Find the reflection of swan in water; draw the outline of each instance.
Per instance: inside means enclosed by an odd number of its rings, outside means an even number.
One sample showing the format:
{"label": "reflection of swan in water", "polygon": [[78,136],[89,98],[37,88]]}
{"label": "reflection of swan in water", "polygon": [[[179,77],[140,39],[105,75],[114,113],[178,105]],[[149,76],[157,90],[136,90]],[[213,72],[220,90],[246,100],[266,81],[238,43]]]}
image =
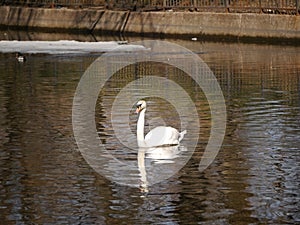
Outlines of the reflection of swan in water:
{"label": "reflection of swan in water", "polygon": [[147,175],[145,165],[145,149],[139,149],[138,154],[138,166],[141,178],[140,188],[142,192],[148,192],[148,186]]}
{"label": "reflection of swan in water", "polygon": [[167,146],[178,145],[183,138],[186,133],[186,130],[180,133],[176,129],[172,127],[168,127],[160,126],[153,129],[144,137],[144,128],[145,118],[146,106],[146,102],[142,100],[141,100],[137,102],[136,107],[137,107],[136,112],[139,113],[139,116],[137,124],[137,138],[138,146],[141,147],[146,147]]}
{"label": "reflection of swan in water", "polygon": [[[149,182],[147,178],[147,173],[145,165],[145,160],[148,159],[155,163],[156,164],[160,164],[160,165],[168,163],[175,163],[174,159],[178,157],[180,157],[181,152],[187,151],[187,149],[183,146],[176,145],[176,146],[163,147],[143,148],[139,148],[138,153],[138,167],[140,174],[140,188],[141,192],[148,192]],[[175,170],[176,172],[176,167],[169,167],[170,171],[168,172]],[[155,174],[159,176],[162,174]]]}

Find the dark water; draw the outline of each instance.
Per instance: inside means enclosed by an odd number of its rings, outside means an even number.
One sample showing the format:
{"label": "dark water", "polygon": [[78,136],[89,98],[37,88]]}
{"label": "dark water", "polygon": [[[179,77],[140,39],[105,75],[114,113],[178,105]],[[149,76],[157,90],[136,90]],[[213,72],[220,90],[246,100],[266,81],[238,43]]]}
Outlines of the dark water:
{"label": "dark water", "polygon": [[[117,184],[95,172],[84,159],[78,149],[73,136],[72,123],[72,106],[74,93],[81,76],[88,67],[99,55],[61,55],[35,54],[27,55],[26,63],[18,63],[12,54],[0,54],[0,216],[0,224],[295,224],[300,222],[299,206],[300,196],[299,190],[300,112],[300,47],[279,45],[198,42],[169,40],[188,48],[198,54],[209,66],[217,78],[223,91],[227,108],[227,127],[224,141],[216,160],[203,172],[198,172],[198,165],[208,140],[211,124],[208,104],[196,84],[189,79],[184,79],[180,73],[171,73],[170,78],[182,85],[192,97],[198,109],[201,127],[197,147],[185,166],[170,178],[150,187],[146,193],[137,187],[130,187]],[[99,97],[95,118],[101,139],[105,142],[118,158],[136,164],[137,152],[120,148],[114,136],[110,119],[111,105],[116,95],[128,82],[133,80],[131,68],[120,72],[109,81]],[[163,122],[178,127],[174,108],[161,99],[149,98],[149,109],[146,114],[151,127]],[[153,74],[167,75],[170,68],[163,66],[157,66]],[[137,118],[132,109],[128,109],[132,111],[130,126],[134,133]]]}

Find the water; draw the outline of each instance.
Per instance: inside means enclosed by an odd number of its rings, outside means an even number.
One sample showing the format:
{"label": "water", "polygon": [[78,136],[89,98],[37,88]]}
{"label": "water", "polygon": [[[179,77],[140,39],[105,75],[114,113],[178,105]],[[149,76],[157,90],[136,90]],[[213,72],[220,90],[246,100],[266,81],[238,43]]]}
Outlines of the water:
{"label": "water", "polygon": [[[208,139],[211,126],[208,104],[203,94],[195,82],[183,77],[180,72],[173,71],[169,76],[188,91],[195,103],[199,114],[201,127],[196,149],[184,167],[168,179],[149,187],[147,192],[138,187],[123,186],[111,181],[93,170],[79,152],[73,136],[72,123],[72,106],[74,93],[81,76],[88,67],[100,54],[82,55],[62,55],[34,54],[28,55],[25,63],[17,63],[13,53],[0,54],[0,175],[0,220],[2,224],[180,224],[295,224],[300,222],[299,207],[300,194],[299,189],[300,113],[300,48],[293,46],[254,44],[197,42],[178,40],[168,40],[186,47],[195,52],[207,63],[217,78],[223,91],[227,108],[227,122],[226,135],[218,156],[208,169],[200,173],[197,168]],[[118,92],[130,81],[135,79],[131,72],[134,68],[128,68],[114,76],[108,83],[98,99],[95,119],[101,140],[106,142],[112,154],[120,160],[137,166],[137,152],[131,149],[123,148],[115,137],[110,119],[111,106]],[[179,129],[178,116],[175,109],[161,98],[148,98],[147,130],[163,123],[171,125]],[[155,67],[153,74],[159,74],[163,77],[172,69],[164,65]],[[136,118],[133,107],[130,111],[130,129],[135,132]],[[165,170],[175,165],[171,163],[153,164]],[[132,172],[137,180],[139,174],[136,167]],[[129,113],[125,110],[119,114]],[[146,68],[143,64],[138,68]],[[142,87],[137,84],[137,90]],[[117,122],[122,127],[122,121]]]}

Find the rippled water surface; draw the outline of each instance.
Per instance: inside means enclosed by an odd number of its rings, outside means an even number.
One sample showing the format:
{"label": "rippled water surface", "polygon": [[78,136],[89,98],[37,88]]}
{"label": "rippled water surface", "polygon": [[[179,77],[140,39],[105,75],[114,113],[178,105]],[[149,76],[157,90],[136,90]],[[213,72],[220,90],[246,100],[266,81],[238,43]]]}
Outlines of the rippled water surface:
{"label": "rippled water surface", "polygon": [[[198,166],[203,152],[210,136],[211,118],[207,101],[201,90],[195,82],[170,66],[158,64],[142,64],[130,66],[120,71],[111,78],[100,93],[97,102],[95,119],[100,140],[105,143],[110,153],[125,165],[131,165],[132,171],[114,164],[107,159],[105,168],[113,167],[120,174],[110,174],[125,179],[133,179],[132,187],[124,186],[114,182],[95,172],[89,165],[78,150],[73,134],[72,125],[72,106],[74,94],[81,76],[88,67],[100,54],[72,54],[66,55],[28,54],[26,63],[18,63],[13,53],[0,54],[0,224],[266,224],[295,224],[300,222],[299,208],[300,195],[299,191],[300,121],[300,47],[293,46],[231,43],[218,43],[169,40],[185,47],[196,53],[204,60],[214,73],[223,91],[227,109],[227,125],[225,138],[217,158],[205,171],[199,173]],[[149,75],[155,75],[173,80],[186,90],[195,104],[199,115],[200,127],[189,120],[188,133],[183,143],[186,148],[179,157],[168,161],[157,162],[145,157],[146,177],[153,180],[157,175],[180,169],[173,176],[144,190],[138,186],[141,182],[137,149],[124,147],[115,136],[112,121],[112,106],[119,92],[132,81]],[[149,97],[146,119],[146,130],[162,124],[168,124],[181,130],[179,116],[174,107],[164,99]],[[117,113],[114,122],[120,128],[125,125],[121,118],[125,115],[129,115],[129,128],[135,134],[137,116],[132,106]],[[146,84],[137,82],[130,90],[134,97]],[[157,86],[176,97],[176,91],[162,83]],[[194,152],[190,152],[189,142],[195,138],[199,138]],[[136,141],[129,136],[126,140],[136,146]],[[184,162],[183,168],[176,168],[176,164]],[[185,103],[184,99],[178,98],[178,102]]]}

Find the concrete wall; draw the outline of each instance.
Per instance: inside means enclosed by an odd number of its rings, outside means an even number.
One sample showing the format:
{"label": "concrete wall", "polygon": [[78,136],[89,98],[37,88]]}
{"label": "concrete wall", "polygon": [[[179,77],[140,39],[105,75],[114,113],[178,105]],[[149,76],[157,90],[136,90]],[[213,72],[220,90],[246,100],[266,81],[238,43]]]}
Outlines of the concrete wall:
{"label": "concrete wall", "polygon": [[60,10],[52,9],[35,8],[19,7],[5,7],[1,6],[0,9],[0,25],[5,26],[11,27],[30,28],[49,29],[74,30],[92,30],[96,25],[101,17],[104,13],[104,11],[88,10],[81,10],[59,9]]}
{"label": "concrete wall", "polygon": [[109,11],[86,9],[82,10],[66,9],[52,9],[13,7],[2,6],[0,9],[0,26],[19,28],[30,28],[54,30],[79,30],[91,32],[105,32],[141,34],[185,35],[199,37],[203,35],[250,37],[275,38],[287,38],[300,39],[300,16],[279,15],[265,14],[256,14],[210,13],[188,12],[137,12]]}
{"label": "concrete wall", "polygon": [[125,31],[127,32],[148,33],[153,33],[186,35],[188,34],[192,36],[203,35],[220,35],[224,36],[228,35],[242,37],[257,37],[290,38],[300,38],[300,17],[298,16],[263,14],[252,14],[242,13],[238,14],[218,13],[203,13],[181,12],[167,12],[163,13],[159,12],[148,12],[138,13],[132,12],[129,17]]}
{"label": "concrete wall", "polygon": [[119,33],[123,31],[129,12],[119,11],[105,11],[102,16],[101,18],[96,25],[93,31],[96,32],[102,31],[104,32],[106,31],[115,33]]}

